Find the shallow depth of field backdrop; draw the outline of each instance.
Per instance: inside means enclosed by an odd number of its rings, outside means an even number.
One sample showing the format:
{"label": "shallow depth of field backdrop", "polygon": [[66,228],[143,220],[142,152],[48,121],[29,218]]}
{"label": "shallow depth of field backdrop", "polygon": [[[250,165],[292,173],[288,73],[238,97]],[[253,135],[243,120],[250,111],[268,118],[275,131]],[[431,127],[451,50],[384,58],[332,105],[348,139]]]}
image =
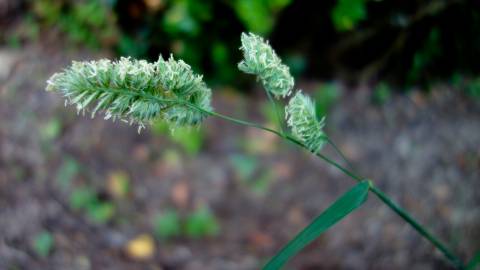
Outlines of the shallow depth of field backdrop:
{"label": "shallow depth of field backdrop", "polygon": [[[161,121],[138,134],[135,127],[80,115],[72,108],[65,108],[61,97],[44,91],[47,78],[73,61],[128,56],[156,61],[159,54],[183,59],[201,73],[213,90],[213,105],[217,111],[273,126],[276,115],[254,78],[238,72],[240,33],[249,31],[266,37],[296,77],[297,86],[315,97],[318,116],[327,115],[326,131],[346,154],[358,172],[369,177],[465,259],[471,258],[480,247],[480,6],[479,1],[443,0],[424,1],[366,0],[297,1],[293,0],[129,0],[0,0],[0,269],[162,269],[215,270],[258,269],[290,239],[351,185],[351,180],[319,160],[269,134],[211,118],[199,130],[177,129],[173,135]],[[399,218],[372,196],[364,206],[323,235],[291,261],[286,269],[450,269],[448,264],[434,248]],[[322,151],[340,160],[328,146]]]}

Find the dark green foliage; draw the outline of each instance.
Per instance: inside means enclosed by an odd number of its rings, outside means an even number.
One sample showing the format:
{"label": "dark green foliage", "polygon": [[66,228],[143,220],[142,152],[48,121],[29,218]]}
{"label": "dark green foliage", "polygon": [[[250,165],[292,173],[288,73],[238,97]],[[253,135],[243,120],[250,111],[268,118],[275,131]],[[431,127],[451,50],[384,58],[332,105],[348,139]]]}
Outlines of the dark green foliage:
{"label": "dark green foliage", "polygon": [[90,0],[73,1],[61,0],[34,0],[32,4],[33,15],[36,17],[39,24],[46,27],[56,27],[68,36],[69,39],[76,43],[85,44],[93,48],[97,48],[101,46],[108,46],[113,44],[118,36],[118,30],[115,16],[112,11],[108,1]]}
{"label": "dark green foliage", "polygon": [[23,39],[37,39],[40,33],[50,29],[62,32],[72,42],[95,48],[102,47],[111,48],[119,54],[156,61],[158,54],[172,52],[190,64],[194,69],[204,74],[209,82],[225,84],[242,83],[235,75],[234,65],[240,57],[238,50],[238,33],[244,31],[271,36],[280,55],[292,55],[283,59],[294,75],[305,74],[330,78],[334,74],[354,79],[362,79],[365,71],[370,79],[391,80],[408,85],[421,84],[426,85],[431,81],[459,72],[475,75],[480,69],[477,59],[480,55],[480,14],[476,5],[470,1],[396,1],[334,0],[318,2],[283,0],[240,0],[224,1],[208,0],[204,1],[188,0],[154,1],[82,0],[30,0],[24,15],[22,26],[15,33],[0,39],[14,47],[20,46]]}
{"label": "dark green foliage", "polygon": [[407,82],[412,83],[418,82],[422,76],[422,72],[432,64],[436,57],[441,54],[440,41],[440,32],[438,28],[431,29],[431,31],[424,45],[417,50],[414,55],[411,68],[407,75]]}
{"label": "dark green foliage", "polygon": [[338,31],[342,31],[353,30],[360,21],[366,19],[367,15],[365,0],[337,0],[337,3],[332,10],[331,16],[335,27]]}

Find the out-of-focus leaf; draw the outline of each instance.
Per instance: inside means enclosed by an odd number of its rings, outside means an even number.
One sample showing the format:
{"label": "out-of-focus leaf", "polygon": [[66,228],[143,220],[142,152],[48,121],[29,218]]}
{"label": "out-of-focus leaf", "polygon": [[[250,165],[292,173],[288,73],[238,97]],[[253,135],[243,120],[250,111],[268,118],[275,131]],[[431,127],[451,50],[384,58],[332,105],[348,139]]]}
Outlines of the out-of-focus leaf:
{"label": "out-of-focus leaf", "polygon": [[480,268],[480,251],[478,251],[474,256],[468,263],[466,267],[466,270],[475,270]]}
{"label": "out-of-focus leaf", "polygon": [[470,81],[467,85],[465,89],[467,95],[468,95],[471,97],[478,99],[480,99],[480,77],[479,77]]}
{"label": "out-of-focus leaf", "polygon": [[86,209],[96,202],[96,193],[91,188],[85,187],[78,187],[80,188],[75,188],[70,196],[70,206],[74,209],[76,210],[81,209]]}
{"label": "out-of-focus leaf", "polygon": [[57,170],[56,179],[57,183],[64,189],[66,189],[71,186],[72,181],[79,171],[80,170],[79,165],[75,159],[69,156],[67,156],[62,159],[64,160],[58,171]]}
{"label": "out-of-focus leaf", "polygon": [[181,223],[177,211],[173,210],[168,210],[160,214],[155,217],[153,227],[154,225],[154,230],[155,236],[161,239],[165,239],[178,236],[181,234]]}
{"label": "out-of-focus leaf", "polygon": [[189,154],[193,156],[197,154],[200,150],[202,146],[203,142],[203,133],[201,129],[194,129],[186,127],[177,127],[174,131],[170,133],[171,140],[182,146],[183,149]]}
{"label": "out-of-focus leaf", "polygon": [[49,141],[49,140],[53,140],[58,137],[60,133],[62,128],[62,124],[59,118],[53,118],[48,121],[48,122],[41,126],[40,131],[40,133],[43,139]]}
{"label": "out-of-focus leaf", "polygon": [[302,75],[305,71],[307,67],[307,62],[306,58],[302,54],[296,53],[295,54],[291,54],[284,57],[284,61],[285,63],[290,69],[291,74],[295,77]]}
{"label": "out-of-focus leaf", "polygon": [[185,225],[185,234],[190,237],[195,238],[199,238],[207,236],[213,236],[219,234],[220,227],[216,218],[210,210],[206,207],[201,207],[193,213],[187,217]]}
{"label": "out-of-focus leaf", "polygon": [[391,98],[392,92],[390,87],[387,83],[383,82],[379,82],[381,83],[377,84],[374,90],[372,98],[374,103],[378,105],[380,105],[384,104]]}
{"label": "out-of-focus leaf", "polygon": [[115,207],[112,203],[108,202],[98,202],[93,204],[92,204],[88,207],[87,212],[88,217],[94,222],[101,224],[103,224],[111,220],[115,212]]}
{"label": "out-of-focus leaf", "polygon": [[414,53],[412,65],[407,75],[407,82],[412,84],[418,81],[421,77],[424,71],[428,66],[432,64],[435,58],[441,54],[440,39],[441,34],[439,28],[433,28],[430,32],[428,37],[426,41],[423,45],[419,50]]}
{"label": "out-of-focus leaf", "polygon": [[274,174],[270,171],[265,171],[264,173],[260,175],[261,176],[251,183],[251,187],[254,192],[259,195],[263,195],[267,194],[267,192],[273,179],[274,179]]}
{"label": "out-of-focus leaf", "polygon": [[237,14],[240,19],[245,25],[248,30],[260,34],[268,34],[272,30],[274,23],[274,19],[268,7],[264,1],[258,0],[236,0],[234,4],[234,8]]}
{"label": "out-of-focus leaf", "polygon": [[277,12],[288,6],[290,3],[291,5],[292,0],[266,0],[267,4],[272,11]]}
{"label": "out-of-focus leaf", "polygon": [[332,107],[339,99],[341,94],[339,89],[337,85],[333,83],[326,83],[328,84],[323,84],[316,90],[314,95],[316,108],[315,108],[318,119],[320,119],[325,116],[326,116],[328,112]]}
{"label": "out-of-focus leaf", "polygon": [[47,257],[50,253],[54,245],[54,240],[52,236],[49,232],[45,231],[44,231],[37,235],[36,235],[33,241],[32,246],[34,250],[39,256],[43,257]]}
{"label": "out-of-focus leaf", "polygon": [[266,270],[275,270],[280,269],[289,259],[295,255],[306,246],[335,224],[360,206],[366,201],[369,189],[369,183],[366,181],[362,181],[345,193],[338,199],[319,216],[316,218],[267,263],[263,269]]}
{"label": "out-of-focus leaf", "polygon": [[246,180],[252,177],[258,165],[257,161],[255,158],[243,155],[232,155],[230,159],[231,162],[235,171],[235,172],[241,180]]}
{"label": "out-of-focus leaf", "polygon": [[346,31],[351,30],[362,20],[366,19],[367,15],[365,0],[337,0],[337,3],[333,9],[331,14],[334,25],[338,31]]}
{"label": "out-of-focus leaf", "polygon": [[198,23],[191,15],[189,11],[187,1],[178,1],[165,13],[163,23],[165,31],[171,34],[187,34],[191,36],[195,36],[198,35],[201,29]]}

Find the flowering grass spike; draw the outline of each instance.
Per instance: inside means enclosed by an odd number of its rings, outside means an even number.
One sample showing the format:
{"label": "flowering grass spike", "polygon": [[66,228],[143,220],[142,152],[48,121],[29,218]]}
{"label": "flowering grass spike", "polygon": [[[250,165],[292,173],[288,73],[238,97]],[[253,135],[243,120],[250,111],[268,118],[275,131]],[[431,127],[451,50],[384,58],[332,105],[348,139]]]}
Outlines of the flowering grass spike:
{"label": "flowering grass spike", "polygon": [[271,93],[276,97],[284,97],[289,96],[294,85],[294,80],[287,66],[282,64],[281,60],[269,44],[263,38],[251,33],[248,34],[242,33],[241,38],[242,45],[240,49],[243,51],[244,58],[238,65],[239,69],[245,73],[257,75],[257,77],[262,83],[265,89]]}
{"label": "flowering grass spike", "polygon": [[206,116],[205,111],[210,111],[211,91],[202,80],[202,76],[194,74],[190,66],[181,60],[177,61],[171,57],[166,61],[160,56],[156,63],[150,63],[144,60],[134,60],[122,57],[119,61],[102,60],[86,62],[75,62],[61,73],[56,73],[48,80],[47,91],[60,91],[66,99],[66,103],[76,105],[78,111],[85,111],[89,105],[96,103],[92,110],[92,118],[99,109],[105,111],[105,118],[121,119],[130,123],[138,123],[140,128],[154,119],[163,119],[174,126],[195,125],[200,123]]}
{"label": "flowering grass spike", "polygon": [[[66,102],[76,106],[78,111],[86,111],[90,105],[95,105],[92,110],[92,117],[99,110],[105,111],[105,118],[119,119],[132,123],[137,123],[140,128],[155,119],[161,119],[170,123],[170,127],[199,125],[208,114],[242,125],[253,127],[270,132],[303,148],[308,150],[359,183],[343,195],[314,220],[265,265],[264,270],[278,270],[292,257],[312,241],[364,203],[370,191],[415,229],[421,235],[439,249],[452,265],[458,269],[473,269],[479,260],[477,255],[470,263],[467,268],[461,259],[429,231],[415,220],[406,210],[392,201],[388,196],[375,186],[372,180],[368,181],[319,152],[327,142],[348,162],[345,156],[324,133],[325,118],[318,119],[312,99],[298,90],[285,107],[287,124],[291,129],[293,136],[284,133],[281,122],[279,125],[282,131],[278,131],[261,125],[214,112],[211,108],[211,91],[202,80],[202,76],[194,74],[190,66],[181,60],[175,60],[171,56],[167,61],[161,57],[155,63],[127,58],[122,58],[117,61],[104,60],[85,62],[75,62],[62,72],[54,74],[48,81],[47,90],[60,92],[66,98]],[[238,65],[240,70],[250,74],[255,74],[262,83],[270,99],[270,93],[277,98],[289,96],[294,86],[294,80],[289,71],[288,67],[284,65],[269,44],[260,37],[250,33],[241,36],[244,59]]]}
{"label": "flowering grass spike", "polygon": [[286,107],[286,112],[287,124],[292,130],[293,134],[301,140],[308,148],[312,153],[318,153],[326,142],[326,134],[322,131],[325,124],[325,118],[318,120],[315,111],[315,106],[312,100],[308,96],[303,94],[300,89],[291,99]]}

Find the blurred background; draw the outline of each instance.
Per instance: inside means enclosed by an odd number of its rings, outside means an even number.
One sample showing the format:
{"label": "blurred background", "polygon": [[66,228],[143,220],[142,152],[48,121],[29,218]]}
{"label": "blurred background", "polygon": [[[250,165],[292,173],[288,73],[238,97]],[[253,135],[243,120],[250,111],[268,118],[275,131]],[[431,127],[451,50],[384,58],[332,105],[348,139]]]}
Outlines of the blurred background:
{"label": "blurred background", "polygon": [[[127,125],[76,114],[74,108],[65,108],[61,96],[43,91],[49,77],[74,61],[127,56],[155,61],[160,54],[183,59],[202,75],[213,89],[215,109],[220,112],[275,127],[276,114],[253,77],[237,71],[241,32],[253,32],[266,37],[296,77],[296,86],[315,97],[318,117],[327,115],[327,132],[351,161],[356,171],[370,178],[447,243],[464,259],[470,259],[480,247],[480,121],[480,2],[463,0],[404,1],[388,0],[334,0],[322,1],[278,0],[0,0],[0,269],[188,269],[258,269],[303,227],[353,184],[351,180],[319,160],[269,134],[211,118],[198,130],[176,129],[173,135],[161,121],[141,133]],[[450,269],[438,251],[372,196],[362,208],[341,222],[294,258],[285,269]],[[327,147],[324,153],[340,161],[333,150]]]}

